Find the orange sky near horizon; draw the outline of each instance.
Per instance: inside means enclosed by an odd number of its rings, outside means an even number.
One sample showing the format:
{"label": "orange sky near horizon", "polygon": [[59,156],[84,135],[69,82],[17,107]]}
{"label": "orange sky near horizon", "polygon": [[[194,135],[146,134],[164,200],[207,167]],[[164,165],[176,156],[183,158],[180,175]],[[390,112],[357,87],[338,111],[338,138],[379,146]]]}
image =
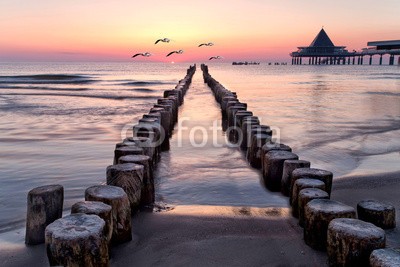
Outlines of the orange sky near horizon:
{"label": "orange sky near horizon", "polygon": [[[297,46],[309,45],[322,26],[336,45],[346,45],[349,50],[364,48],[368,41],[400,39],[400,21],[398,17],[400,9],[400,0],[388,0],[383,4],[372,0],[358,1],[350,1],[338,0],[334,1],[294,0],[281,1],[261,0],[214,1],[208,0],[183,1],[179,0],[160,1],[152,0],[144,1],[120,0],[113,1],[97,0],[80,1],[76,0],[63,1],[37,0],[18,1],[14,0],[2,0],[0,4],[0,61],[134,61],[186,62],[205,61],[211,56],[222,55],[226,61],[241,60],[269,61],[274,60],[288,60],[290,52],[296,50]],[[147,51],[155,54],[148,58],[130,58],[132,54]],[[155,39],[169,37],[171,42],[154,45]],[[168,52],[180,49],[186,51],[181,55],[165,56]],[[201,42],[214,42],[215,46],[197,48]]]}

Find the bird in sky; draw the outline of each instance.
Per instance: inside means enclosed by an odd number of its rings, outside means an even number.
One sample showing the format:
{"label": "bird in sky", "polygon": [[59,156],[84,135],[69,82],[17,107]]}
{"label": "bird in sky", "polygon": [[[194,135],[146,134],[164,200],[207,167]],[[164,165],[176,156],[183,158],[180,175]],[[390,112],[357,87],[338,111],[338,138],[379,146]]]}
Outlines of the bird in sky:
{"label": "bird in sky", "polygon": [[144,52],[146,53],[138,53],[133,55],[132,58],[134,58],[138,56],[150,57],[152,54],[148,52]]}
{"label": "bird in sky", "polygon": [[170,39],[168,38],[161,38],[163,39],[159,39],[154,43],[156,44],[161,41],[161,42],[165,42],[169,43],[170,41]]}
{"label": "bird in sky", "polygon": [[217,59],[221,59],[224,57],[218,56],[213,56],[208,59],[210,60]]}
{"label": "bird in sky", "polygon": [[215,45],[211,42],[207,43],[203,43],[199,45],[198,46],[198,47],[205,46],[211,46]]}
{"label": "bird in sky", "polygon": [[181,54],[185,51],[181,50],[175,50],[177,51],[173,51],[167,54],[166,57],[167,57],[175,53],[177,54]]}

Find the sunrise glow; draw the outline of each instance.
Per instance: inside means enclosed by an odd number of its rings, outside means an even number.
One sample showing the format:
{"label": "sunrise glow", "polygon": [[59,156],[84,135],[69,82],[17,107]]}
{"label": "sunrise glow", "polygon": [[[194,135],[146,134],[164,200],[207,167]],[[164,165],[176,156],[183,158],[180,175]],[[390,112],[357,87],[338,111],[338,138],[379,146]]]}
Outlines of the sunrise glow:
{"label": "sunrise glow", "polygon": [[[376,1],[312,1],[272,1],[266,0],[212,1],[208,0],[184,2],[176,0],[166,1],[96,1],[92,0],[84,1],[25,1],[3,0],[0,4],[1,28],[0,61],[54,61],[58,60],[77,61],[93,60],[128,61],[133,53],[150,52],[155,55],[148,58],[136,58],[137,61],[176,62],[204,60],[211,56],[221,55],[228,61],[245,59],[250,60],[289,59],[288,53],[301,45],[308,45],[323,25],[335,44],[345,45],[350,49],[362,49],[370,40],[385,40],[398,39],[400,35],[398,12],[400,8],[400,2],[396,0],[385,1],[385,5],[376,5]],[[165,58],[166,53],[180,49],[185,50],[183,54]],[[155,39],[169,37],[171,42],[154,45]],[[198,48],[197,45],[203,42],[214,42],[215,46]],[[365,8],[373,4],[374,8]]]}

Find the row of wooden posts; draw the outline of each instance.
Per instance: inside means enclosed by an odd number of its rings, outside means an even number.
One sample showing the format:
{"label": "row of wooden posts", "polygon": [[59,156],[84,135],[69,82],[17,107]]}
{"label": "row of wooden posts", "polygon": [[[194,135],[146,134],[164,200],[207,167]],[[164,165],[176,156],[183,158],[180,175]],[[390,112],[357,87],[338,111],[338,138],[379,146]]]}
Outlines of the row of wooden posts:
{"label": "row of wooden posts", "polygon": [[72,207],[70,215],[62,217],[64,194],[63,185],[50,185],[34,188],[28,193],[26,234],[25,243],[31,245],[45,243],[48,258],[51,266],[109,266],[109,246],[126,242],[132,240],[132,232],[131,215],[142,208],[152,207],[155,199],[153,170],[160,158],[161,151],[169,150],[169,140],[178,118],[178,109],[183,104],[184,96],[189,88],[196,69],[196,65],[188,67],[186,76],[176,85],[175,89],[164,91],[164,95],[133,127],[133,135],[116,145],[113,165],[108,166],[106,170],[106,185],[97,185],[87,188],[85,192],[85,201],[76,202]]}
{"label": "row of wooden posts", "polygon": [[239,101],[236,93],[227,89],[210,75],[207,66],[203,64],[202,67],[204,82],[208,84],[221,108],[225,129],[230,142],[235,143],[245,153],[249,164],[253,167],[261,170],[264,184],[269,189],[273,191],[280,191],[289,198],[293,216],[299,219],[299,225],[304,228],[304,240],[306,244],[317,250],[327,250],[330,266],[389,266],[399,266],[400,253],[392,249],[385,249],[386,243],[386,232],[382,229],[390,229],[395,227],[395,210],[392,205],[372,200],[365,200],[358,203],[357,207],[358,219],[356,219],[356,210],[352,207],[330,199],[332,187],[333,174],[329,171],[320,169],[312,168],[309,161],[299,159],[289,146],[273,141],[273,132],[269,126],[260,124],[260,119],[247,109],[247,104]]}

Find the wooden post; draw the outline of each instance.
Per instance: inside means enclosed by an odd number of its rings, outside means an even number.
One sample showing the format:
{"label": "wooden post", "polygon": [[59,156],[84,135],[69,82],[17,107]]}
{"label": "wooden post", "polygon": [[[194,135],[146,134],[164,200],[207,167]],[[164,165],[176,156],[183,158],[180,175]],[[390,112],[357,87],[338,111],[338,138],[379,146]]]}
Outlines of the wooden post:
{"label": "wooden post", "polygon": [[327,252],[330,266],[369,266],[369,258],[373,250],[385,248],[386,240],[386,236],[384,230],[381,229],[370,223],[355,219],[347,218],[338,218],[331,221],[328,228],[327,241]]}
{"label": "wooden post", "polygon": [[[81,213],[69,215],[50,224],[46,229],[46,248],[50,266],[67,266],[108,267],[109,265],[108,241],[104,233],[105,223],[103,219],[96,215],[89,215]],[[33,267],[35,264],[33,261]]]}
{"label": "wooden post", "polygon": [[45,228],[54,221],[62,217],[64,190],[61,185],[47,185],[32,189],[28,194],[27,199],[27,213],[26,230],[25,243],[28,245],[33,245],[40,244],[45,242]]}
{"label": "wooden post", "polygon": [[82,201],[75,203],[71,208],[71,214],[80,213],[82,213],[90,215],[96,215],[103,219],[105,222],[105,226],[104,231],[108,241],[110,242],[112,237],[113,228],[112,211],[112,207],[102,202],[96,201]]}
{"label": "wooden post", "polygon": [[111,241],[114,245],[115,244],[126,242],[132,240],[131,212],[130,203],[127,195],[123,189],[119,187],[107,185],[100,185],[87,188],[85,192],[85,201],[100,201],[111,206],[112,207],[113,227],[113,233]]}
{"label": "wooden post", "polygon": [[111,165],[107,167],[106,172],[107,181],[107,185],[117,186],[122,188],[128,196],[131,208],[132,213],[138,210],[141,200],[141,194],[143,185],[144,167],[141,165],[130,163],[121,164]]}
{"label": "wooden post", "polygon": [[130,163],[138,164],[143,166],[144,168],[143,183],[141,195],[141,199],[140,203],[142,207],[143,206],[154,204],[155,199],[154,178],[153,173],[154,172],[152,162],[150,157],[143,155],[128,155],[120,158],[119,160],[119,164]]}
{"label": "wooden post", "polygon": [[[293,170],[297,169],[298,168],[309,168],[311,163],[309,161],[301,160],[286,160],[284,163],[282,179],[281,186],[281,193],[286,196],[289,196],[292,189],[291,186],[292,174]],[[262,159],[264,158],[263,156]]]}
{"label": "wooden post", "polygon": [[266,187],[273,191],[280,191],[281,182],[283,171],[283,165],[285,160],[298,160],[298,156],[296,154],[286,151],[277,150],[273,150],[265,154],[263,166],[263,176]]}

